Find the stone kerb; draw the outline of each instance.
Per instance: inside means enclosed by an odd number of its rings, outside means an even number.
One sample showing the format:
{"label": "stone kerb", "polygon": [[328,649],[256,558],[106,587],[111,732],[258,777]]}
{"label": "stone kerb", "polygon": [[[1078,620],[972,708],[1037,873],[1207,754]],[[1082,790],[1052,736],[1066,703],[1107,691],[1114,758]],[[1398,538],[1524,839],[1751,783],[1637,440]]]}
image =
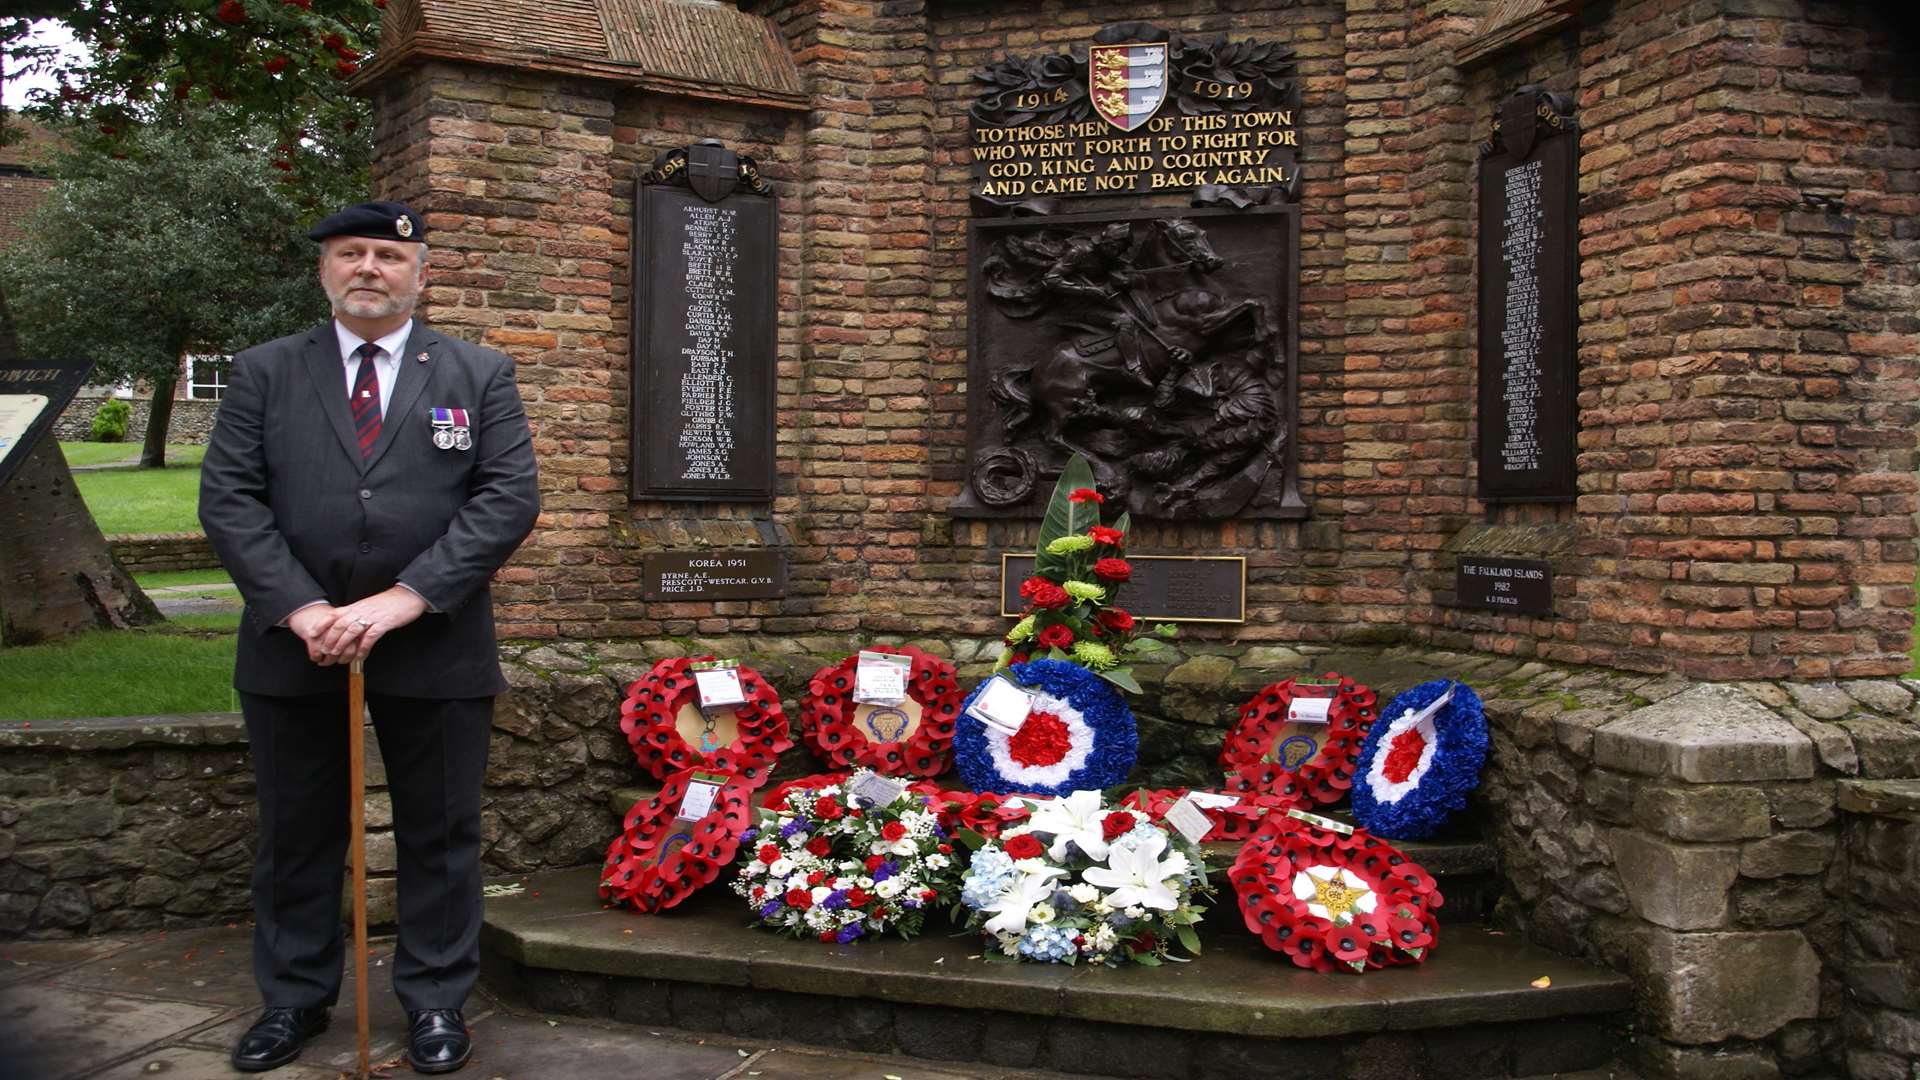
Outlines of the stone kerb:
{"label": "stone kerb", "polygon": [[1841,814],[1842,852],[1829,878],[1848,927],[1843,975],[1846,991],[1842,1028],[1847,1073],[1856,1080],[1907,1080],[1920,1073],[1920,904],[1916,904],[1916,873],[1920,873],[1920,780],[1850,780],[1839,783],[1838,804]]}

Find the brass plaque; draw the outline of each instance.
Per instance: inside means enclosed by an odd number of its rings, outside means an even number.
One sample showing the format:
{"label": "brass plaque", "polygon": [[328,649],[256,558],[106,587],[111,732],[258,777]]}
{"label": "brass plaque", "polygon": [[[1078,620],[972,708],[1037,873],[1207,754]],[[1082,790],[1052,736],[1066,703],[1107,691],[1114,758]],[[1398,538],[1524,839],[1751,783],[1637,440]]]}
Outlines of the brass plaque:
{"label": "brass plaque", "polygon": [[[1121,595],[1119,606],[1141,619],[1170,622],[1245,623],[1245,557],[1233,556],[1171,556],[1131,555],[1126,558],[1134,570]],[[1035,558],[1032,554],[1002,554],[1001,615],[1017,618],[1026,604],[1019,595],[1019,584],[1033,574]]]}

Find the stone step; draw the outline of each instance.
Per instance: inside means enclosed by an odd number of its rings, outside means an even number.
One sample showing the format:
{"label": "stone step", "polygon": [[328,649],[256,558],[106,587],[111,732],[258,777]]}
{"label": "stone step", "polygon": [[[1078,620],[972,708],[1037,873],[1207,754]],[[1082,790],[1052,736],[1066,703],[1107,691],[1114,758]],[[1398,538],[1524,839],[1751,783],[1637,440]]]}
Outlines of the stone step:
{"label": "stone step", "polygon": [[742,902],[717,883],[671,913],[649,917],[603,907],[595,892],[597,868],[587,867],[529,877],[518,894],[490,899],[482,935],[488,989],[542,1011],[947,1060],[1118,1076],[1209,1080],[1255,1076],[1421,1075],[1523,1077],[1601,1068],[1614,1058],[1633,989],[1627,979],[1477,926],[1448,926],[1426,964],[1356,977],[1299,971],[1246,934],[1230,932],[1238,913],[1229,895],[1220,899],[1204,956],[1191,963],[1122,971],[983,962],[979,938],[940,926],[921,939],[829,947],[748,929]]}
{"label": "stone step", "polygon": [[[1449,923],[1483,921],[1491,913],[1500,891],[1494,849],[1474,832],[1472,826],[1455,822],[1437,837],[1420,841],[1395,841],[1397,846],[1441,881],[1446,904],[1438,911],[1442,921]],[[636,803],[656,796],[660,785],[650,782],[614,788],[608,795],[609,808],[617,826]],[[1223,868],[1232,862],[1238,850],[1238,842],[1217,842],[1205,844],[1210,862]],[[1352,824],[1351,812],[1344,808],[1325,812],[1331,817]]]}

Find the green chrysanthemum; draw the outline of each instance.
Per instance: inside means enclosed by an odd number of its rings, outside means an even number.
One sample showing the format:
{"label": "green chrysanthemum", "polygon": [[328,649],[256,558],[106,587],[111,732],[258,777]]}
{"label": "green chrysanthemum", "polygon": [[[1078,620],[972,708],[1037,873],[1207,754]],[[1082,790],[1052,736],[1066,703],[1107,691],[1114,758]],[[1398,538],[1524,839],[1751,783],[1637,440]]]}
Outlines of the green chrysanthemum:
{"label": "green chrysanthemum", "polygon": [[1103,671],[1113,669],[1120,662],[1110,647],[1100,642],[1083,640],[1075,643],[1072,650],[1072,657],[1074,661],[1094,671]]}
{"label": "green chrysanthemum", "polygon": [[1006,636],[1007,642],[1017,644],[1032,636],[1035,629],[1035,617],[1031,615],[1025,617],[1013,626]]}
{"label": "green chrysanthemum", "polygon": [[1066,555],[1091,549],[1095,543],[1092,537],[1085,535],[1065,535],[1050,542],[1046,549],[1048,553],[1056,555]]}
{"label": "green chrysanthemum", "polygon": [[1105,597],[1106,591],[1103,587],[1092,583],[1071,580],[1063,584],[1063,588],[1073,599],[1081,601],[1099,601]]}

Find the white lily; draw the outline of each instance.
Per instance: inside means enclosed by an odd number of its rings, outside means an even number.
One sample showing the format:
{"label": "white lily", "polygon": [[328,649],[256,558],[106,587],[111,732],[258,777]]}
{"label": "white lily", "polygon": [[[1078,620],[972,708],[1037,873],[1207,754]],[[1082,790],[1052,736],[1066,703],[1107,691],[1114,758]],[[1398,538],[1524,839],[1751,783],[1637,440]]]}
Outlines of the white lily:
{"label": "white lily", "polygon": [[1109,845],[1104,837],[1102,821],[1109,811],[1103,805],[1100,791],[1084,790],[1041,803],[1033,810],[1029,823],[1030,830],[1054,836],[1049,853],[1054,862],[1063,862],[1068,858],[1067,846],[1070,842],[1077,845],[1091,860],[1102,861],[1107,858]]}
{"label": "white lily", "polygon": [[999,913],[984,924],[984,930],[998,934],[1020,934],[1024,932],[1031,909],[1051,895],[1055,887],[1052,879],[1066,872],[1058,868],[1048,868],[1040,873],[1025,874],[1014,880],[1005,892],[983,910]]}
{"label": "white lily", "polygon": [[1138,845],[1112,849],[1106,867],[1088,867],[1082,874],[1083,880],[1110,891],[1106,901],[1116,907],[1140,907],[1172,912],[1179,906],[1179,898],[1165,883],[1179,872],[1159,858],[1168,845],[1164,835],[1157,835]]}

